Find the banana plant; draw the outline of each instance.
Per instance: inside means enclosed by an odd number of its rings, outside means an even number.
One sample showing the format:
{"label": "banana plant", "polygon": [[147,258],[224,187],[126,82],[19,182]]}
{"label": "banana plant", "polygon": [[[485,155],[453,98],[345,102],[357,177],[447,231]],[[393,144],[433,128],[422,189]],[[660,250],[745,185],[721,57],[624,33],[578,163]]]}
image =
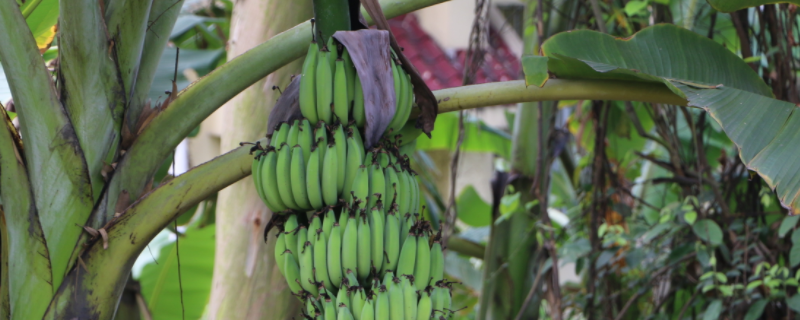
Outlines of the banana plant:
{"label": "banana plant", "polygon": [[[0,199],[2,203],[0,226],[0,313],[1,319],[113,319],[134,260],[154,236],[177,216],[223,188],[249,175],[252,159],[246,147],[237,148],[166,182],[154,186],[151,178],[181,140],[203,120],[237,94],[283,66],[303,56],[312,32],[308,21],[277,35],[226,63],[179,93],[174,87],[166,101],[153,107],[146,100],[156,67],[178,13],[181,3],[166,0],[97,2],[85,0],[59,6],[59,62],[53,73],[45,66],[35,35],[27,28],[25,7],[20,8],[15,0],[0,0],[0,29],[16,31],[0,33],[0,56],[19,117],[19,133],[9,120],[0,131]],[[512,81],[446,89],[435,92],[440,112],[520,102],[580,99],[637,101],[698,107],[710,112],[740,149],[742,159],[779,191],[781,202],[795,212],[799,210],[797,164],[785,159],[795,159],[792,136],[797,122],[791,116],[794,105],[773,99],[767,87],[740,59],[717,44],[674,26],[653,26],[627,42],[589,31],[556,35],[541,47],[548,60],[546,71],[559,76],[540,87]],[[382,1],[383,11],[390,18],[441,2],[437,0]],[[687,57],[683,48],[690,47],[700,53]]]}

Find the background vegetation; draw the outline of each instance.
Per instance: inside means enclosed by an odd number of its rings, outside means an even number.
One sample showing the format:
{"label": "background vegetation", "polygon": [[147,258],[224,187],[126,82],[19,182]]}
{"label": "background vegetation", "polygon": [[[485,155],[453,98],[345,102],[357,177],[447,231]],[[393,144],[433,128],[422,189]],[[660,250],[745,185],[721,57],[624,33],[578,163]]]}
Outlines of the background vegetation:
{"label": "background vegetation", "polygon": [[[454,293],[454,305],[465,306],[457,315],[464,319],[511,319],[519,314],[547,319],[790,319],[800,312],[800,232],[796,226],[800,217],[787,215],[779,196],[755,170],[750,156],[740,156],[739,151],[747,148],[730,141],[733,132],[711,107],[702,109],[658,103],[588,100],[530,102],[507,114],[508,130],[492,128],[470,114],[440,114],[431,139],[420,137],[414,158],[427,199],[427,218],[438,226],[454,213],[453,234],[446,257],[447,275],[462,282]],[[233,242],[239,219],[253,218],[230,213],[250,210],[241,204],[256,198],[254,193],[235,196],[230,189],[220,194],[220,208],[215,192],[187,210],[160,232],[136,260],[116,317],[171,319],[236,318],[278,319],[293,314],[291,303],[266,313],[260,304],[277,296],[288,297],[283,284],[252,281],[252,274],[219,278],[242,266],[266,279],[271,271],[268,258],[249,251],[272,252],[260,240],[266,212]],[[561,31],[589,29],[625,39],[650,26],[671,23],[715,42],[742,59],[759,77],[777,100],[800,104],[800,20],[796,3],[727,8],[715,1],[684,0],[576,1],[571,0],[527,1],[522,29],[528,54],[556,52],[580,54],[565,37],[541,44]],[[167,29],[169,44],[152,65],[152,85],[131,94],[142,100],[169,101],[178,53],[176,90],[180,90],[250,48],[231,49],[232,17],[239,9],[229,0],[183,3],[173,27]],[[430,153],[448,149],[453,156],[465,152],[492,153],[495,157],[494,202],[484,202],[470,186],[454,199],[454,211],[447,210],[450,198],[436,187],[448,169],[463,177],[473,169],[455,168]],[[45,62],[52,70],[70,61],[58,56],[67,50],[56,36],[59,2],[42,0],[25,14],[32,0],[20,7]],[[242,119],[257,107],[265,115],[275,97],[262,97],[265,83],[284,86],[297,62],[264,81],[250,97],[242,96],[230,103]],[[266,131],[255,123],[223,141],[228,150],[241,140],[252,140]],[[274,35],[310,17],[308,6],[303,13],[267,28]],[[168,173],[172,158],[160,163],[160,168],[148,185],[159,186],[174,179]],[[704,57],[697,47],[673,48],[684,53],[687,68]],[[796,150],[789,150],[773,162],[797,162]],[[651,53],[638,53],[648,64],[664,63]],[[686,92],[713,84],[675,84]],[[101,170],[97,169],[89,184],[102,185]],[[5,103],[10,118],[17,123],[14,103]],[[577,279],[564,282],[564,270],[574,271]],[[734,114],[735,121],[746,122],[751,114]],[[11,92],[0,77],[0,96]],[[787,171],[769,177],[794,177],[798,173]],[[252,183],[246,179],[230,188],[243,188]],[[773,104],[756,114],[778,111]],[[225,294],[213,292],[218,285],[227,287]],[[278,10],[256,20],[283,15]],[[244,287],[234,301],[228,295]],[[534,61],[523,59],[529,71]],[[94,157],[101,164],[105,153]]]}

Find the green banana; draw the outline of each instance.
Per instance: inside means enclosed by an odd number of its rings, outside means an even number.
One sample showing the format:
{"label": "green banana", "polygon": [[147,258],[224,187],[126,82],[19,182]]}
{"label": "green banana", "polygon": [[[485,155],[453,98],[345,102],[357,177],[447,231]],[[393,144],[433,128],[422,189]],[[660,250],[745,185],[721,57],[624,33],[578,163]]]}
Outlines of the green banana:
{"label": "green banana", "polygon": [[431,296],[432,298],[433,310],[441,312],[446,320],[450,315],[451,304],[451,300],[449,288],[442,282],[436,284],[433,288]]}
{"label": "green banana", "polygon": [[285,238],[284,236],[286,250],[287,249],[295,251],[298,246],[297,234],[299,230],[299,226],[297,216],[293,214],[288,218],[284,224],[284,230]]}
{"label": "green banana", "polygon": [[272,136],[270,140],[270,144],[273,148],[278,149],[283,143],[287,142],[287,140],[290,124],[285,122],[281,122],[276,128],[273,132]]}
{"label": "green banana", "polygon": [[370,228],[371,239],[370,243],[371,247],[371,266],[376,272],[382,268],[384,260],[384,216],[381,207],[376,206],[376,207],[370,210],[371,217],[369,226]]}
{"label": "green banana", "polygon": [[328,140],[327,135],[328,137],[328,131],[326,126],[324,122],[321,121],[317,123],[317,127],[314,130],[314,136],[317,141],[317,147],[322,148],[320,154],[321,164],[327,150]]}
{"label": "green banana", "polygon": [[361,312],[360,312],[363,308],[366,302],[367,298],[364,289],[361,287],[357,287],[350,292],[351,309],[354,317],[357,320],[361,320]]}
{"label": "green banana", "polygon": [[389,163],[389,155],[387,151],[385,150],[379,150],[381,151],[377,153],[377,161],[380,165],[381,168],[385,168]]}
{"label": "green banana", "polygon": [[308,228],[308,241],[312,241],[311,242],[313,246],[315,244],[318,237],[318,233],[321,233],[322,224],[320,214],[321,216],[321,212],[315,212],[312,216]]}
{"label": "green banana", "polygon": [[393,279],[395,278],[394,274],[391,270],[387,270],[387,271],[384,275],[382,282],[383,285],[386,286],[387,290],[390,290],[394,285]]}
{"label": "green banana", "polygon": [[[350,191],[353,198],[350,203],[352,208],[358,208],[362,206],[366,207],[366,201],[367,201],[370,189],[369,186],[369,173],[365,165],[360,165],[355,175],[353,183]],[[357,204],[356,201],[361,201],[361,204]]]}
{"label": "green banana", "polygon": [[420,297],[417,306],[417,320],[426,320],[431,318],[433,313],[433,308],[430,291],[426,290],[419,292]]}
{"label": "green banana", "polygon": [[384,208],[384,214],[388,214],[392,204],[396,203],[397,199],[397,193],[396,191],[399,186],[399,180],[395,166],[391,164],[384,169],[385,190],[383,198]]}
{"label": "green banana", "polygon": [[411,190],[410,182],[407,171],[403,171],[398,174],[398,179],[400,183],[400,186],[397,191],[398,195],[398,201],[399,217],[403,217],[409,212],[411,196],[412,191]]}
{"label": "green banana", "polygon": [[349,191],[352,190],[352,185],[359,167],[362,163],[361,153],[356,151],[359,147],[354,136],[352,134],[347,137],[348,152],[346,158],[345,174],[344,191],[342,197],[347,203],[353,198]]}
{"label": "green banana", "polygon": [[350,55],[347,49],[345,48],[342,54],[342,59],[344,63],[344,67],[346,75],[347,90],[348,102],[348,111],[354,97],[356,70]]}
{"label": "green banana", "polygon": [[400,108],[399,99],[402,86],[400,80],[399,68],[393,58],[391,60],[391,69],[393,81],[395,104],[395,112],[391,121],[389,125],[386,130],[385,134],[393,135],[396,127],[400,127],[396,124],[399,122],[400,115],[402,112]]}
{"label": "green banana", "polygon": [[333,99],[333,73],[332,64],[330,60],[331,52],[319,51],[319,56],[317,59],[316,75],[315,79],[316,89],[316,109],[318,119],[326,123],[332,123],[332,115],[331,106]]}
{"label": "green banana", "polygon": [[251,174],[257,193],[262,200],[272,212],[272,205],[268,203],[263,190],[261,181],[261,177],[260,173],[261,163],[265,158],[265,152],[258,150],[251,164]]}
{"label": "green banana", "polygon": [[418,237],[416,255],[414,267],[414,273],[415,283],[417,290],[422,290],[427,287],[430,280],[431,266],[431,250],[428,241],[428,236],[423,232],[421,236]]}
{"label": "green banana", "polygon": [[409,210],[411,214],[416,214],[420,213],[421,195],[419,184],[417,180],[417,176],[412,170],[410,173],[409,180],[411,187],[413,191],[412,200],[412,204]]}
{"label": "green banana", "polygon": [[444,287],[442,291],[443,291],[442,296],[443,303],[442,304],[444,307],[445,315],[446,319],[451,319],[453,314],[452,307],[452,299],[451,292],[449,287]]}
{"label": "green banana", "polygon": [[275,213],[280,213],[289,209],[287,205],[283,201],[278,188],[277,165],[279,153],[274,149],[270,148],[265,155],[262,155],[263,159],[259,173],[261,176],[261,182],[265,197],[270,210]]}
{"label": "green banana", "polygon": [[359,152],[362,160],[365,159],[365,150],[362,137],[359,129],[355,126],[350,126],[351,131],[352,135],[355,140],[357,147],[357,149]]}
{"label": "green banana", "polygon": [[345,273],[345,280],[343,280],[343,287],[346,283],[348,289],[349,288],[353,287],[357,287],[361,284],[360,283],[356,277],[357,276],[356,271],[351,269],[347,269]]}
{"label": "green banana", "polygon": [[292,124],[289,128],[289,130],[286,143],[291,147],[293,147],[298,144],[300,132],[300,128],[301,128],[299,120],[294,120]]}
{"label": "green banana", "polygon": [[417,320],[417,292],[415,286],[412,284],[409,276],[403,276],[401,280],[401,284],[403,296],[404,314],[405,317],[404,320]]}
{"label": "green banana", "polygon": [[300,123],[300,131],[297,144],[298,144],[302,147],[304,155],[304,163],[308,163],[311,153],[312,145],[316,144],[315,143],[314,136],[314,130],[311,125],[307,119],[303,119]]}
{"label": "green banana", "polygon": [[299,105],[303,116],[309,119],[313,124],[320,120],[317,115],[316,106],[316,74],[317,58],[319,54],[319,49],[316,42],[312,40],[302,67],[302,76],[300,80],[299,95]]}
{"label": "green banana", "polygon": [[321,298],[324,298],[322,305],[322,312],[324,316],[325,320],[332,319],[336,319],[336,306],[333,302],[330,295],[326,295]]}
{"label": "green banana", "polygon": [[[309,161],[307,165],[305,177],[306,181],[305,182],[307,189],[307,195],[310,206],[314,209],[320,209],[324,207],[322,189],[320,177],[321,173],[321,160],[319,156],[320,148],[314,147],[311,151]],[[318,216],[314,217],[319,220]]]}
{"label": "green banana", "polygon": [[340,59],[335,61],[335,68],[333,94],[334,108],[333,106],[334,113],[340,123],[346,125],[349,120],[348,116],[349,110],[350,100],[347,89],[347,75],[345,69],[344,61]]}
{"label": "green banana", "polygon": [[377,203],[381,198],[386,189],[385,184],[385,176],[383,172],[382,168],[379,163],[374,163],[370,166],[370,170],[369,174],[370,178],[369,183],[369,188],[370,192],[368,196],[368,201],[366,209],[372,209]]}
{"label": "green banana", "polygon": [[413,225],[415,224],[415,220],[413,215],[409,213],[406,213],[404,217],[401,218],[400,230],[401,236],[401,242],[404,243],[406,238],[407,238]]}
{"label": "green banana", "polygon": [[303,149],[297,144],[292,151],[291,164],[290,169],[291,187],[293,198],[300,208],[306,210],[312,209],[307,193],[306,180],[306,168],[304,160]]}
{"label": "green banana", "polygon": [[281,199],[286,206],[292,209],[298,210],[302,208],[295,202],[292,192],[291,181],[291,174],[290,174],[292,149],[288,144],[284,143],[278,152],[278,157],[275,169],[277,180],[276,189],[277,187]]}
{"label": "green banana", "polygon": [[398,263],[398,259],[400,252],[400,226],[398,218],[394,210],[390,210],[390,212],[386,215],[386,219],[384,235],[384,243],[386,260],[380,272],[386,271],[384,270],[392,271],[396,270]]}
{"label": "green banana", "polygon": [[375,155],[373,151],[370,151],[366,153],[364,159],[364,164],[367,165],[371,164],[376,160]]}
{"label": "green banana", "polygon": [[322,174],[322,193],[325,204],[329,206],[335,206],[338,202],[337,178],[338,174],[338,157],[337,153],[333,151],[335,147],[334,145],[329,145],[328,148],[330,152],[326,152],[321,172]]}
{"label": "green banana", "polygon": [[349,214],[346,212],[348,212],[346,208],[343,208],[340,213],[338,223],[339,223],[341,227],[340,232],[338,235],[343,240],[344,235],[344,231],[347,225]]}
{"label": "green banana", "polygon": [[337,316],[337,308],[330,296],[325,296],[324,305],[324,316],[325,320],[333,319],[335,320]]}
{"label": "green banana", "polygon": [[344,125],[340,124],[335,129],[333,137],[336,144],[336,152],[338,157],[337,176],[337,194],[341,194],[344,190],[345,174],[347,150],[347,145],[345,136],[344,131]]}
{"label": "green banana", "polygon": [[332,67],[334,65],[335,61],[339,58],[338,53],[337,47],[334,41],[333,37],[329,37],[326,46],[327,49],[330,53],[328,59],[329,59],[329,63]]}
{"label": "green banana", "polygon": [[324,236],[327,240],[330,237],[332,228],[333,228],[334,222],[336,222],[335,218],[335,214],[332,208],[329,208],[325,214],[325,216],[322,223],[322,228]]}
{"label": "green banana", "polygon": [[393,127],[395,133],[399,133],[404,125],[408,122],[408,119],[412,110],[413,88],[410,80],[410,76],[406,73],[400,68],[398,68],[402,87],[401,92],[401,98],[400,96],[401,103],[399,112],[403,112],[399,114],[398,123],[396,123],[396,127]]}
{"label": "green banana", "polygon": [[348,218],[347,226],[344,230],[344,236],[342,242],[342,268],[345,272],[349,269],[356,273],[358,272],[358,250],[357,246],[358,242],[358,231],[357,220],[353,215]]}
{"label": "green banana", "polygon": [[365,127],[366,122],[366,118],[364,106],[364,98],[362,84],[359,76],[356,73],[355,79],[353,103],[353,118],[355,119],[357,127],[361,128]]}
{"label": "green banana", "polygon": [[[293,252],[297,252],[297,253],[302,254],[304,250],[305,242],[308,241],[308,231],[306,226],[301,225],[297,233],[297,240],[296,238],[297,244],[296,251],[294,249]],[[291,248],[289,249],[293,249],[295,248]]]}
{"label": "green banana", "polygon": [[305,309],[304,314],[310,316],[314,317],[313,316],[316,312],[316,307],[314,303],[314,299],[311,297],[306,297],[305,304]]}
{"label": "green banana", "polygon": [[361,214],[357,219],[358,225],[357,259],[357,272],[358,278],[365,282],[371,270],[371,256],[372,250],[371,245],[372,239],[370,225],[367,220],[367,216],[364,209],[361,209]]}
{"label": "green banana", "polygon": [[357,320],[375,320],[375,310],[373,302],[373,299],[368,299],[362,308],[360,318]]}
{"label": "green banana", "polygon": [[354,320],[353,315],[352,315],[348,306],[344,304],[340,304],[338,313],[337,320]]}
{"label": "green banana", "polygon": [[421,129],[416,127],[416,121],[407,121],[400,130],[397,134],[401,136],[399,146],[405,146],[411,143],[416,141],[415,139],[423,132]]}
{"label": "green banana", "polygon": [[286,249],[285,234],[280,231],[275,244],[274,257],[275,261],[278,268],[281,274],[285,276],[284,269],[285,258],[283,255]]}
{"label": "green banana", "polygon": [[396,274],[401,276],[404,275],[414,275],[414,269],[416,256],[417,246],[417,235],[409,234],[406,238],[401,250],[400,255],[398,259],[398,263],[397,270]]}
{"label": "green banana", "polygon": [[389,288],[389,295],[390,317],[391,320],[404,320],[405,318],[404,311],[405,313],[404,294],[399,278],[394,277],[393,282],[393,286]]}
{"label": "green banana", "polygon": [[375,303],[375,319],[379,319],[383,320],[390,319],[390,306],[389,295],[385,286],[386,285],[381,285],[378,290],[378,291]]}
{"label": "green banana", "polygon": [[350,300],[348,296],[348,290],[349,288],[342,286],[338,292],[336,299],[336,305],[340,306],[343,305],[347,306],[349,308],[351,304]]}
{"label": "green banana", "polygon": [[315,279],[319,282],[323,283],[324,287],[329,291],[333,291],[335,287],[333,285],[329,277],[327,263],[328,263],[327,252],[328,240],[322,232],[318,231],[318,234],[316,242],[313,247],[314,249],[314,267]]}
{"label": "green banana", "polygon": [[398,65],[398,77],[400,84],[400,90],[396,97],[397,107],[395,116],[390,124],[391,125],[395,125],[391,127],[392,131],[390,137],[396,136],[400,131],[407,121],[409,108],[408,103],[408,97],[407,93],[410,85],[406,80],[405,73],[402,68]]}
{"label": "green banana", "polygon": [[339,234],[341,226],[337,222],[332,226],[331,235],[328,239],[327,256],[327,263],[328,273],[331,282],[334,287],[338,289],[341,284],[343,276],[341,259],[342,247],[341,237],[337,236]]}
{"label": "green banana", "polygon": [[434,284],[442,280],[444,275],[444,260],[442,248],[441,244],[438,238],[434,240],[431,250],[431,257],[430,261],[431,267],[431,278],[430,283]]}
{"label": "green banana", "polygon": [[290,289],[293,293],[299,295],[302,293],[303,289],[300,282],[300,267],[291,250],[287,249],[284,253],[285,259],[284,274]]}
{"label": "green banana", "polygon": [[313,247],[310,241],[306,241],[303,250],[301,254],[301,261],[300,265],[301,273],[301,285],[304,289],[310,293],[315,296],[319,293],[315,282],[314,273],[313,252]]}

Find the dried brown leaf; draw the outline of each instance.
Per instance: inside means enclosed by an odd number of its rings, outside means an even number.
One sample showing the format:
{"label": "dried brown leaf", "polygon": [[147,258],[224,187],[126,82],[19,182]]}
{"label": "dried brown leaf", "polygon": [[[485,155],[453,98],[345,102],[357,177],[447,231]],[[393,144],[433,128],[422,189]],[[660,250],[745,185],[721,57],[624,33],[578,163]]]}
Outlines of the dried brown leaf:
{"label": "dried brown leaf", "polygon": [[116,203],[115,212],[124,212],[126,208],[130,205],[130,196],[128,190],[124,190],[120,193]]}
{"label": "dried brown leaf", "polygon": [[438,112],[438,102],[430,89],[421,77],[416,69],[404,55],[397,41],[391,32],[388,22],[384,15],[380,5],[377,0],[361,0],[362,4],[375,23],[379,30],[385,30],[389,32],[390,42],[391,46],[398,56],[404,70],[410,75],[411,81],[414,87],[415,102],[419,109],[419,117],[417,120],[416,127],[422,129],[425,134],[429,137],[434,127],[434,123]]}
{"label": "dried brown leaf", "polygon": [[332,36],[346,47],[355,67],[363,89],[366,120],[365,131],[365,147],[370,148],[379,140],[391,121],[395,113],[395,104],[394,83],[391,66],[391,56],[389,48],[389,32],[384,30],[365,29],[354,31],[338,31]]}
{"label": "dried brown leaf", "polygon": [[104,250],[108,248],[108,236],[107,231],[103,228],[99,229],[98,230],[103,240],[103,248]]}
{"label": "dried brown leaf", "polygon": [[267,126],[267,137],[271,137],[272,134],[276,126],[280,123],[293,121],[296,119],[302,119],[302,114],[299,105],[299,85],[302,75],[297,75],[292,80],[288,86],[283,91],[269,115]]}
{"label": "dried brown leaf", "polygon": [[99,234],[99,232],[95,229],[91,227],[87,226],[82,226],[82,228],[94,238],[98,236]]}

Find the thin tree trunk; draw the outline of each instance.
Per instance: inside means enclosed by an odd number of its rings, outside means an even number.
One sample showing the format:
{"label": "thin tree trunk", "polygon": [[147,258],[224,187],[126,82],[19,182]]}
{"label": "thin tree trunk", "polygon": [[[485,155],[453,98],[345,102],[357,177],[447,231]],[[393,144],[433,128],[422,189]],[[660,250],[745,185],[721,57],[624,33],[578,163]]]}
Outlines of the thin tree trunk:
{"label": "thin tree trunk", "polygon": [[[274,230],[265,245],[262,231],[271,214],[257,196],[252,179],[248,177],[219,192],[217,212],[217,246],[212,290],[207,315],[209,319],[287,319],[299,313],[299,301],[291,295],[284,279],[273,262]],[[244,91],[221,108],[222,124],[221,150],[233,149],[242,141],[253,141],[265,136],[268,115],[279,93],[270,89],[274,86],[286,87],[291,75],[299,72],[302,61],[296,61],[273,73]],[[228,54],[229,60],[245,52],[275,35],[312,17],[311,1],[303,2],[272,0],[245,0],[237,2],[234,8]]]}

